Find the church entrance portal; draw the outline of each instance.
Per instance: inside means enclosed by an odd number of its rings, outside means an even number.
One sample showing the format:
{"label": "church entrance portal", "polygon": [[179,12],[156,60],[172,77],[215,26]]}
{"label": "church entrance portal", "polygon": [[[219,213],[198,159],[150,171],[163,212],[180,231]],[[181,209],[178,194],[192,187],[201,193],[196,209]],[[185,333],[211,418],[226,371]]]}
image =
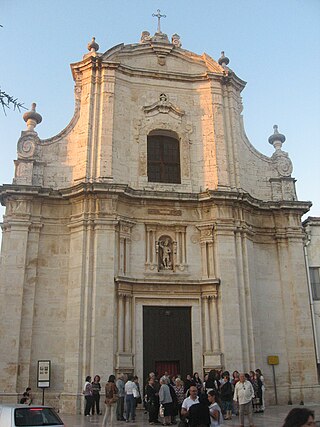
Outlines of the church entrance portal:
{"label": "church entrance portal", "polygon": [[143,306],[143,365],[144,379],[146,380],[149,372],[157,372],[159,376],[163,375],[166,371],[171,375],[181,374],[183,379],[188,374],[192,374],[192,349],[191,326],[191,307],[183,307]]}

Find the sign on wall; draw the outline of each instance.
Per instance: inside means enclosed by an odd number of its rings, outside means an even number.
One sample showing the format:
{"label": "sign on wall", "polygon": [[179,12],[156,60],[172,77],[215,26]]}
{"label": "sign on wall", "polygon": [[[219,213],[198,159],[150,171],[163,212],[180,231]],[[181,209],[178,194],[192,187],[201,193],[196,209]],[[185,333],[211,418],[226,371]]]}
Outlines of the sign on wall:
{"label": "sign on wall", "polygon": [[275,355],[270,355],[272,356],[268,356],[267,361],[268,359],[268,364],[271,365],[278,365],[279,363],[279,357]]}
{"label": "sign on wall", "polygon": [[38,362],[38,366],[37,383],[39,388],[49,388],[50,386],[51,365],[51,361],[49,360],[39,360]]}

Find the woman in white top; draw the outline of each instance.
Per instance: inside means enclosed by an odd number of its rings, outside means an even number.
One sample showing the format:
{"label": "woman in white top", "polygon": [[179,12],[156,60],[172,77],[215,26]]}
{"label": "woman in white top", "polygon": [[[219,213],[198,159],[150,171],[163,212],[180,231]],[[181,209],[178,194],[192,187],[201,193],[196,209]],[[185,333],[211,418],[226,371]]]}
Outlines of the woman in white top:
{"label": "woman in white top", "polygon": [[210,427],[220,427],[223,423],[223,417],[220,406],[219,405],[216,400],[217,399],[217,395],[215,390],[210,390],[208,393],[208,398],[210,405],[209,407],[210,417],[211,422]]}

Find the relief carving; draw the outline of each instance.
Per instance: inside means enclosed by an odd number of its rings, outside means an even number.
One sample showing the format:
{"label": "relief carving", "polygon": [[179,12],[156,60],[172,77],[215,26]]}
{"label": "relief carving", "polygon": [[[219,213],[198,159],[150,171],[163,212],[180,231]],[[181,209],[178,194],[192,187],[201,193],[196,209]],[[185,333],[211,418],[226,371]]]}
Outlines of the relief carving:
{"label": "relief carving", "polygon": [[40,140],[35,132],[31,132],[25,131],[26,132],[22,132],[22,136],[19,138],[17,146],[18,156],[18,158],[30,158],[34,156],[36,149],[36,144],[40,144]]}
{"label": "relief carving", "polygon": [[169,114],[173,117],[178,118],[180,118],[186,113],[178,107],[172,104],[168,99],[167,95],[163,93],[161,93],[159,97],[159,101],[156,102],[148,106],[143,106],[143,110],[147,116],[153,116],[159,114]]}
{"label": "relief carving", "polygon": [[279,174],[280,175],[286,177],[290,177],[293,170],[293,166],[291,161],[287,153],[281,150],[277,150],[271,157],[274,164]]}

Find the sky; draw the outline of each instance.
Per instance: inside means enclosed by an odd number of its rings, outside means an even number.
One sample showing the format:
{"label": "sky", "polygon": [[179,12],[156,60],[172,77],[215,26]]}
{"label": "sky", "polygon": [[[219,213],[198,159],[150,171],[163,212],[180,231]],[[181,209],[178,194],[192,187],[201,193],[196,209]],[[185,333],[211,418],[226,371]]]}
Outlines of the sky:
{"label": "sky", "polygon": [[[254,147],[267,156],[271,156],[275,149],[268,143],[268,138],[273,132],[273,125],[277,123],[280,132],[287,137],[282,149],[288,152],[294,167],[292,176],[297,179],[298,200],[313,201],[313,206],[307,216],[320,216],[320,0],[204,0],[200,1],[174,0],[0,0],[0,75],[0,87],[29,108],[32,102],[37,102],[37,111],[43,116],[43,122],[35,128],[40,138],[48,138],[60,132],[71,120],[74,110],[73,81],[69,63],[78,62],[87,52],[87,44],[94,35],[102,53],[118,43],[130,44],[139,42],[142,30],[147,30],[153,35],[157,28],[157,19],[151,16],[159,9],[167,17],[162,19],[161,28],[169,37],[176,32],[180,35],[183,48],[198,54],[207,53],[217,61],[223,49],[230,60],[229,67],[248,84],[242,93],[244,123],[247,136]],[[27,128],[20,112],[9,110],[6,115],[0,110],[0,185],[12,182],[17,143],[21,132]],[[0,221],[5,209],[0,208]]]}

